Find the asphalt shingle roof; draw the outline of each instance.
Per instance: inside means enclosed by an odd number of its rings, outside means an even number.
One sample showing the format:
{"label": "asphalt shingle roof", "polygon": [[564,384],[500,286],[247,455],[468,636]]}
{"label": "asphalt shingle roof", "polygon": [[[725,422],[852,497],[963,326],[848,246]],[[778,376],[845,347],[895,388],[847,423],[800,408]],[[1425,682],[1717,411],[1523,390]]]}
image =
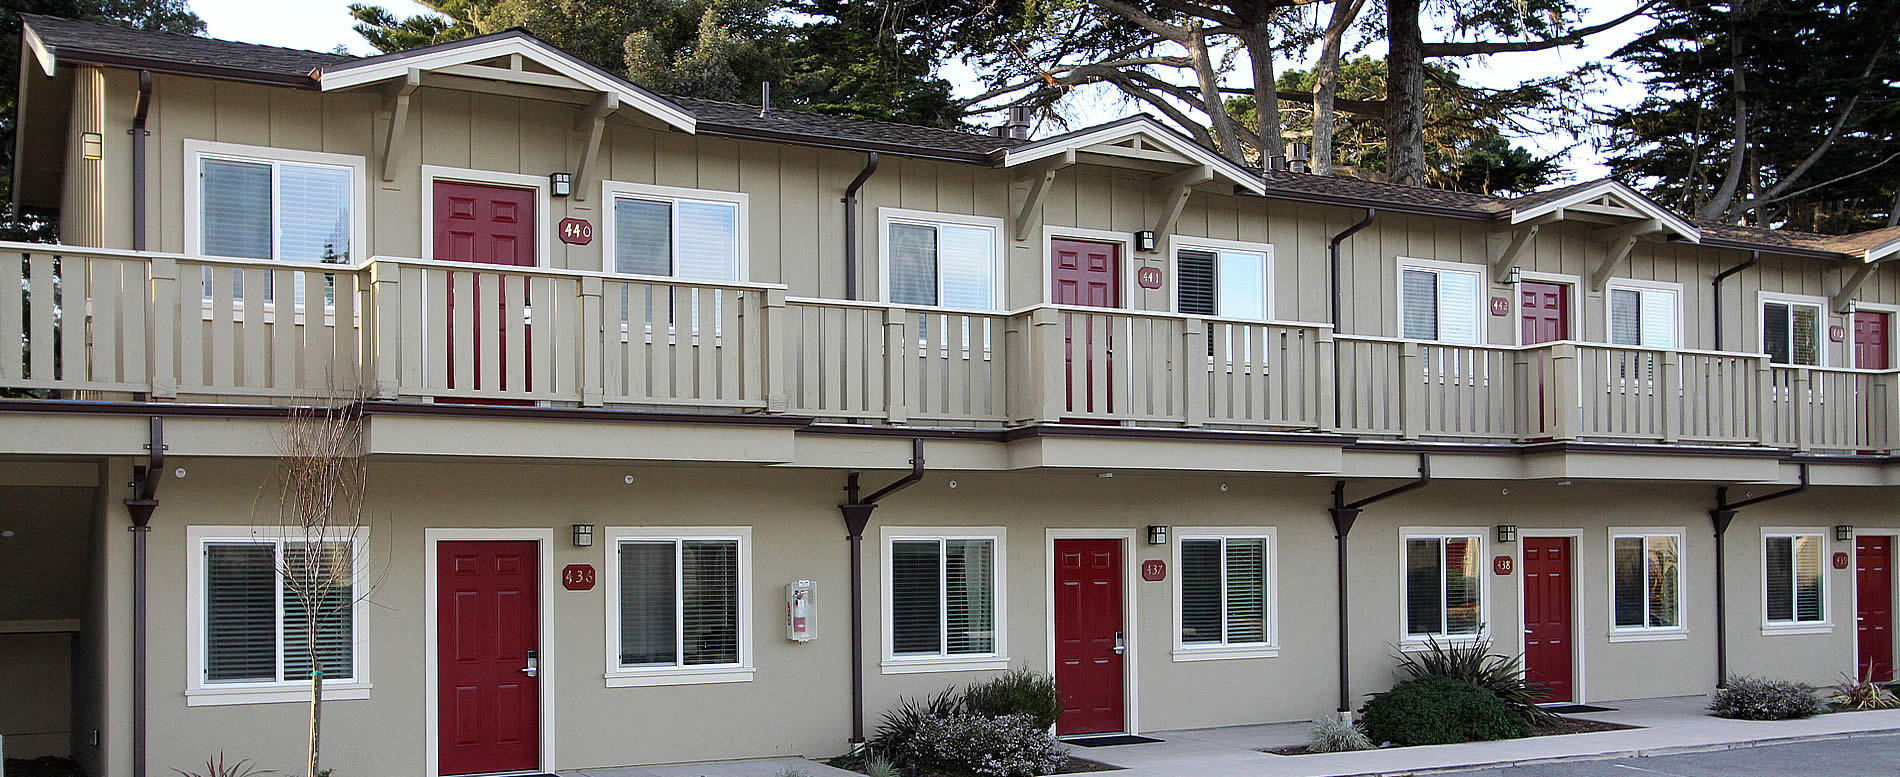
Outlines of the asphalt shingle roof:
{"label": "asphalt shingle roof", "polygon": [[33,14],[20,14],[21,18],[58,57],[77,52],[124,57],[163,63],[248,71],[287,77],[307,77],[313,69],[356,59],[352,56],[221,40],[176,33],[142,30],[115,25]]}

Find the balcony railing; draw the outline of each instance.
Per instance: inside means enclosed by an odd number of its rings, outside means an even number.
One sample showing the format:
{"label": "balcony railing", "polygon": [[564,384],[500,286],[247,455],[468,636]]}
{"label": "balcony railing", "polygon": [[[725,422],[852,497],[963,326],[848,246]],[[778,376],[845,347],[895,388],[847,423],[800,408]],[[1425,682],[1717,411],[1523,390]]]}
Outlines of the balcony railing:
{"label": "balcony railing", "polygon": [[1768,446],[1806,450],[1891,451],[1900,446],[1900,371],[1777,366],[1763,355],[1562,342],[1525,346],[1461,346],[1333,333],[1331,326],[1048,305],[999,314],[786,296],[784,287],[772,284],[695,282],[572,271],[378,257],[356,265],[303,264],[0,243],[0,388],[66,392],[68,396],[135,396],[223,401],[350,398],[780,412],[867,423],[978,426],[1055,422],[1339,432],[1363,436],[1464,441],[1588,440]]}

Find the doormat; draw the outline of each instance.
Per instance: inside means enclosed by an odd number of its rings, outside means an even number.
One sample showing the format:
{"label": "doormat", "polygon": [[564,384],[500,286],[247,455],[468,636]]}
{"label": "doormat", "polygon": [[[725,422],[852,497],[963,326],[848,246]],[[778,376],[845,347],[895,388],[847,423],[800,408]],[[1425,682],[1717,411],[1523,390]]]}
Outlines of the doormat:
{"label": "doormat", "polygon": [[1093,748],[1097,747],[1156,743],[1164,740],[1140,736],[1130,735],[1117,735],[1111,736],[1070,739],[1062,740],[1067,744]]}
{"label": "doormat", "polygon": [[1612,708],[1582,704],[1568,704],[1553,706],[1543,707],[1544,710],[1553,713],[1562,714],[1590,713],[1616,711]]}

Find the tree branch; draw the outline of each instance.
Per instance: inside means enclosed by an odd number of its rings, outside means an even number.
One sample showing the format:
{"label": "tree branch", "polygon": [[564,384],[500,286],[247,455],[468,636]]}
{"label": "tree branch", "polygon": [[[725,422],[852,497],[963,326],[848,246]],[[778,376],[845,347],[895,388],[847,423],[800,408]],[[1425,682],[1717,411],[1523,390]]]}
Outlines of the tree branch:
{"label": "tree branch", "polygon": [[1426,58],[1469,56],[1502,53],[1537,51],[1580,43],[1585,37],[1611,29],[1645,13],[1660,0],[1649,0],[1636,9],[1610,21],[1569,32],[1563,35],[1531,41],[1477,42],[1447,42],[1425,43],[1421,45],[1422,56]]}

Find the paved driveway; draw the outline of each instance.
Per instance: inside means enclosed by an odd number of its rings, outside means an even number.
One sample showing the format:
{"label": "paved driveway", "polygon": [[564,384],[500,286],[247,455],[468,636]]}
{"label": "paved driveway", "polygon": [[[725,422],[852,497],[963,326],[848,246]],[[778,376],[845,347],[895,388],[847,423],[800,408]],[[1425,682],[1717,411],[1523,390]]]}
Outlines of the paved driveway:
{"label": "paved driveway", "polygon": [[1553,763],[1495,769],[1471,770],[1443,773],[1476,777],[1900,777],[1900,735],[1843,738],[1700,753],[1600,761]]}

